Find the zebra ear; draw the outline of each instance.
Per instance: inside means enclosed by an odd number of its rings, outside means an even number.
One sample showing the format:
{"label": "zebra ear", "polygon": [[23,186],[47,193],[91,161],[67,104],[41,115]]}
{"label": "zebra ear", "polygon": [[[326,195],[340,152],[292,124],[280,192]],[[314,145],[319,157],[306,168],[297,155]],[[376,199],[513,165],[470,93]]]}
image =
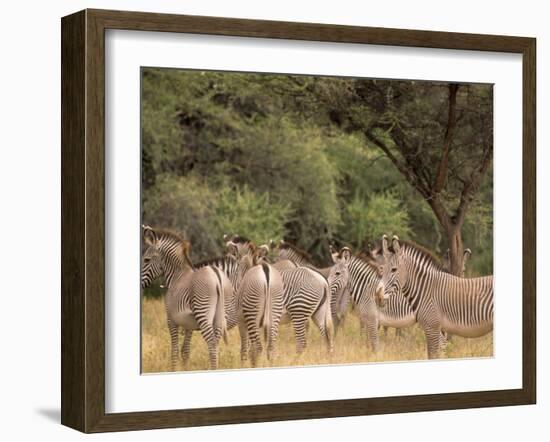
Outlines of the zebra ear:
{"label": "zebra ear", "polygon": [[464,261],[465,263],[467,259],[468,260],[471,257],[472,253],[471,249],[468,248],[464,250]]}
{"label": "zebra ear", "polygon": [[340,252],[341,260],[344,264],[348,264],[351,258],[351,250],[347,247],[343,247]]}
{"label": "zebra ear", "polygon": [[230,240],[229,239],[229,235],[228,234],[224,234],[223,236],[223,240],[226,241]]}
{"label": "zebra ear", "polygon": [[266,257],[269,252],[269,248],[266,244],[259,246],[255,251],[253,255],[252,261],[254,265],[258,264]]}
{"label": "zebra ear", "polygon": [[143,232],[143,237],[146,243],[147,244],[151,246],[155,245],[157,241],[157,236],[155,232],[151,227],[147,226],[143,226],[144,231]]}
{"label": "zebra ear", "polygon": [[332,245],[329,245],[329,251],[330,249],[331,256],[333,263],[337,263],[339,259],[339,255],[338,251],[335,250]]}
{"label": "zebra ear", "polygon": [[269,249],[270,250],[268,245],[267,245],[264,244],[259,247],[258,246],[257,252],[258,256],[265,257],[269,253]]}
{"label": "zebra ear", "polygon": [[383,235],[382,238],[382,249],[384,258],[390,257],[389,256],[388,239],[387,235]]}
{"label": "zebra ear", "polygon": [[392,239],[392,247],[395,253],[395,254],[400,255],[402,250],[399,243],[399,239],[395,234]]}

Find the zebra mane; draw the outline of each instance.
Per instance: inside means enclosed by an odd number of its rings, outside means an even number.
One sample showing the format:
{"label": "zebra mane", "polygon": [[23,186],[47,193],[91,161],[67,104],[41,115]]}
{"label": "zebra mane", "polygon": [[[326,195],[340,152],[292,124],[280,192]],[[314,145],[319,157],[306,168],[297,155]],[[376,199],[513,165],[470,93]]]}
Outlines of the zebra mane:
{"label": "zebra mane", "polygon": [[312,262],[312,257],[309,253],[304,250],[299,248],[296,246],[285,241],[281,244],[279,246],[280,249],[289,249],[293,251],[300,256],[310,262]]}
{"label": "zebra mane", "polygon": [[224,256],[220,256],[212,258],[204,259],[193,265],[197,268],[204,267],[210,265],[214,265],[220,262],[222,262],[228,260],[236,262],[236,258],[230,255],[226,255]]}
{"label": "zebra mane", "polygon": [[[444,267],[440,259],[431,251],[425,247],[418,244],[409,240],[399,240],[400,245],[413,250],[417,252],[424,258],[428,260],[440,270],[449,273]],[[394,251],[392,247],[390,245],[390,250]]]}
{"label": "zebra mane", "polygon": [[232,235],[230,239],[231,241],[237,244],[241,244],[252,243],[252,241],[247,238],[240,235],[234,234],[236,235]]}
{"label": "zebra mane", "polygon": [[189,242],[184,239],[177,233],[171,230],[159,228],[154,228],[153,230],[156,235],[159,239],[163,238],[168,239],[174,242],[179,242],[189,246]]}
{"label": "zebra mane", "polygon": [[153,229],[159,241],[162,239],[167,239],[172,242],[181,244],[182,248],[183,257],[187,264],[193,269],[193,264],[189,256],[189,251],[190,245],[189,241],[184,239],[177,233],[171,230],[159,228]]}
{"label": "zebra mane", "polygon": [[362,251],[357,254],[354,256],[358,259],[372,266],[377,266],[377,263],[375,259],[368,253],[364,251]]}

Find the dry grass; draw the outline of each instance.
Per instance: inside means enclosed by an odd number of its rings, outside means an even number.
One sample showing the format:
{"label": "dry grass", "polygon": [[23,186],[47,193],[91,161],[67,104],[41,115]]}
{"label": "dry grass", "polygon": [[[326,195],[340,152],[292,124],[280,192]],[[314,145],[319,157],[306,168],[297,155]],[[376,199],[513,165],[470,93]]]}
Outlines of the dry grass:
{"label": "dry grass", "polygon": [[[379,352],[375,355],[370,352],[360,334],[358,319],[351,313],[336,337],[334,354],[330,357],[316,327],[312,323],[309,330],[307,351],[297,359],[295,352],[295,342],[291,324],[285,324],[281,326],[277,343],[277,355],[274,364],[270,364],[265,357],[265,351],[259,362],[259,366],[282,366],[359,363],[387,361],[417,360],[426,358],[426,347],[424,335],[421,329],[417,326],[402,330],[402,336],[395,336],[395,330],[391,329],[386,337],[381,333]],[[170,343],[163,301],[159,299],[142,299],[142,373],[153,373],[170,371]],[[492,333],[480,338],[470,339],[454,336],[447,346],[447,358],[491,357],[493,353],[493,338]],[[224,369],[242,368],[240,360],[240,343],[238,330],[234,329],[229,332],[229,344],[220,343],[219,368]],[[190,370],[206,370],[209,366],[207,349],[199,331],[194,333],[191,350]]]}

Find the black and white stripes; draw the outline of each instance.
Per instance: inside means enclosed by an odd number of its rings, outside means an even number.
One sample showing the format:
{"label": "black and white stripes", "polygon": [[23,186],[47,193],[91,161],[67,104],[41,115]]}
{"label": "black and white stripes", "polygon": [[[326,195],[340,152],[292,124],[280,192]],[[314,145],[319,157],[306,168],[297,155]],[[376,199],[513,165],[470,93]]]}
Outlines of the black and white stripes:
{"label": "black and white stripes", "polygon": [[493,276],[473,278],[461,278],[447,273],[439,263],[427,252],[422,248],[410,243],[400,241],[394,237],[390,251],[387,238],[383,238],[385,263],[382,278],[386,296],[390,297],[403,295],[426,334],[429,358],[438,357],[441,348],[441,330],[464,337],[478,337],[489,333],[493,327]]}

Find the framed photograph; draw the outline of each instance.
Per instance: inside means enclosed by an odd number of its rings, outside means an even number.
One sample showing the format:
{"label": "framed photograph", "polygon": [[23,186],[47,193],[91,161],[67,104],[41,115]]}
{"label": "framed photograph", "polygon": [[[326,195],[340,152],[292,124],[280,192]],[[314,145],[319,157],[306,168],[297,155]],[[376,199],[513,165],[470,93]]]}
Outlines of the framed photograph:
{"label": "framed photograph", "polygon": [[534,38],[98,10],[87,10],[62,18],[62,423],[84,433],[529,404],[536,403],[536,270],[535,43]]}

